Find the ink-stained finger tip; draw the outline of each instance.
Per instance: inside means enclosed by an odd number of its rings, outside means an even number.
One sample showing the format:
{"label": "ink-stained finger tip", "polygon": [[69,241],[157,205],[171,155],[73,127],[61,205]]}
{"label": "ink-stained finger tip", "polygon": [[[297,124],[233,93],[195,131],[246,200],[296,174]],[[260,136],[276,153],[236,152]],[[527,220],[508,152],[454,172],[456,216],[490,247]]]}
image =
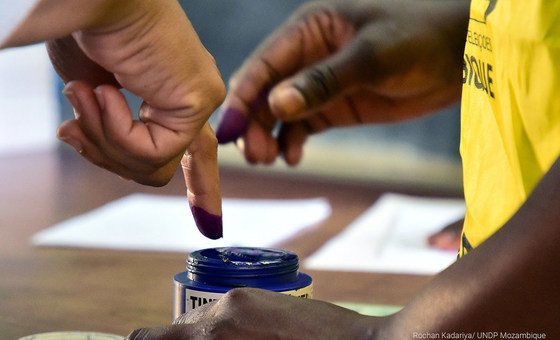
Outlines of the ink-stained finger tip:
{"label": "ink-stained finger tip", "polygon": [[219,143],[223,144],[235,141],[246,131],[248,124],[248,120],[245,114],[239,110],[234,108],[226,108],[221,114],[221,120],[217,129],[216,134]]}
{"label": "ink-stained finger tip", "polygon": [[222,216],[218,215],[212,214],[208,212],[202,208],[194,206],[191,206],[191,211],[195,221],[196,226],[203,235],[211,239],[215,240],[223,237],[223,223]]}

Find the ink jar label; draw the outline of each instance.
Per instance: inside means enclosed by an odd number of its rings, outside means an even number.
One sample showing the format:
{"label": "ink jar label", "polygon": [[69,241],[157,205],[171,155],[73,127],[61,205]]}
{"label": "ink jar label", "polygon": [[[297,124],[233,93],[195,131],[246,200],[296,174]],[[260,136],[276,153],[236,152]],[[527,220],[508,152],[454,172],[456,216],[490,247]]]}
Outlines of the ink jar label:
{"label": "ink jar label", "polygon": [[234,247],[222,247],[205,249],[191,253],[187,259],[187,271],[177,274],[174,279],[175,288],[174,319],[186,312],[218,299],[230,290],[237,287],[248,287],[265,289],[303,298],[312,298],[313,290],[311,277],[299,271],[299,260],[296,254],[285,250],[266,248]]}

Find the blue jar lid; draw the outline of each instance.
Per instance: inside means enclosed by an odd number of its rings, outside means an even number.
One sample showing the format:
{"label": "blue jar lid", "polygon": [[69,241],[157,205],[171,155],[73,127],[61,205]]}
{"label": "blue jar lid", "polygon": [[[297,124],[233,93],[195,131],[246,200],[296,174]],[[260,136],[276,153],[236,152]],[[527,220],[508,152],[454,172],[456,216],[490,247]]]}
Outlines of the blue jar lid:
{"label": "blue jar lid", "polygon": [[210,248],[192,252],[187,259],[187,275],[189,279],[199,283],[235,287],[258,287],[288,283],[298,281],[299,258],[296,254],[285,250],[266,248],[238,247],[221,247],[219,248]]}

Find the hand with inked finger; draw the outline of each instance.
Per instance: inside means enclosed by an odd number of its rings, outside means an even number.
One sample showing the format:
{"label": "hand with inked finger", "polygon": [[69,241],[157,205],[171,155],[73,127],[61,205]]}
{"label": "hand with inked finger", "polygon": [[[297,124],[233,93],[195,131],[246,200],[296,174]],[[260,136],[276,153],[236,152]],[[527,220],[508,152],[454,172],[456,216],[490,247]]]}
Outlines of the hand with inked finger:
{"label": "hand with inked finger", "polygon": [[[63,92],[74,108],[75,119],[64,122],[58,129],[59,138],[72,146],[86,159],[121,176],[146,185],[159,186],[167,184],[181,163],[188,186],[188,198],[196,223],[203,234],[211,238],[222,237],[221,201],[217,160],[217,140],[206,120],[224,99],[225,88],[214,60],[201,43],[177,1],[131,1],[116,4],[125,8],[112,12],[111,18],[63,37],[48,41],[47,48],[53,65],[66,84]],[[138,120],[133,119],[133,114],[120,90],[124,88],[143,99]]]}
{"label": "hand with inked finger", "polygon": [[346,1],[317,1],[303,7],[261,44],[230,80],[230,89],[222,109],[217,135],[220,143],[238,141],[246,159],[252,163],[271,163],[278,157],[283,157],[288,164],[295,165],[300,161],[307,136],[335,127],[344,127],[360,124],[398,121],[422,115],[444,107],[458,100],[461,91],[462,53],[467,22],[468,4],[456,1]]}
{"label": "hand with inked finger", "polygon": [[[212,239],[222,238],[221,197],[217,158],[217,140],[211,126],[206,122],[187,147],[185,151],[178,149],[179,154],[175,156],[165,165],[154,171],[153,165],[147,159],[154,141],[150,135],[150,124],[134,120],[123,94],[112,85],[101,85],[94,89],[86,81],[72,81],[67,84],[64,91],[74,108],[75,119],[62,124],[58,131],[60,135],[74,134],[80,142],[79,152],[94,163],[117,173],[128,175],[140,183],[158,185],[160,183],[144,182],[141,174],[149,174],[149,178],[157,180],[171,178],[174,174],[179,162],[183,170],[187,191],[187,198],[196,224],[202,234]],[[139,159],[130,154],[131,150],[136,151]],[[164,129],[154,124],[151,129]],[[118,162],[127,162],[127,167]],[[106,156],[109,163],[104,163]]]}

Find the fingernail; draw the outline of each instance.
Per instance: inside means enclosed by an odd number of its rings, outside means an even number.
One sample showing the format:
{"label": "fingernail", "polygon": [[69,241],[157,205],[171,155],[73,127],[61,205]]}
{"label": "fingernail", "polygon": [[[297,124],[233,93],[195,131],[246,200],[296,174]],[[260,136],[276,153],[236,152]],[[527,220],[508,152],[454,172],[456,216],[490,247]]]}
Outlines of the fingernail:
{"label": "fingernail", "polygon": [[201,208],[195,206],[191,206],[191,210],[197,227],[202,234],[207,237],[214,240],[223,237],[223,227],[222,216],[212,214]]}
{"label": "fingernail", "polygon": [[300,113],[305,110],[306,106],[306,102],[304,97],[300,91],[293,87],[285,87],[280,89],[272,90],[270,98],[270,106],[273,113],[281,114],[279,115],[283,116],[290,117]]}
{"label": "fingernail", "polygon": [[240,136],[244,134],[246,130],[248,125],[248,121],[246,116],[239,110],[232,108],[228,108],[223,111],[221,117],[219,125],[216,132],[216,136],[220,144],[228,143],[237,140]]}
{"label": "fingernail", "polygon": [[76,119],[79,119],[80,115],[81,115],[82,107],[77,96],[73,93],[75,92],[65,89],[62,92],[68,100],[72,106],[73,108],[74,115]]}
{"label": "fingernail", "polygon": [[82,153],[83,152],[83,148],[82,144],[78,141],[74,139],[66,137],[59,137],[60,140],[73,147],[78,153]]}
{"label": "fingernail", "polygon": [[101,110],[103,111],[105,108],[105,100],[101,90],[100,87],[98,87],[94,89],[94,92]]}

